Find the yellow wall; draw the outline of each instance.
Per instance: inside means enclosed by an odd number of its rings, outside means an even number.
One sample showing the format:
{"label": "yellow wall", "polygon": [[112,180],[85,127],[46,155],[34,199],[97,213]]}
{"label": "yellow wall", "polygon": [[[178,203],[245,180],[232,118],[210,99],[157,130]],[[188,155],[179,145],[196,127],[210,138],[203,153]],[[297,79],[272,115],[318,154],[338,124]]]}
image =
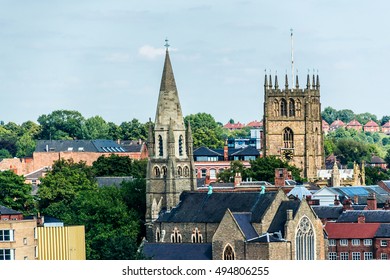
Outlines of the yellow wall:
{"label": "yellow wall", "polygon": [[86,260],[85,243],[85,233],[84,226],[67,226],[63,227],[38,227],[38,260]]}

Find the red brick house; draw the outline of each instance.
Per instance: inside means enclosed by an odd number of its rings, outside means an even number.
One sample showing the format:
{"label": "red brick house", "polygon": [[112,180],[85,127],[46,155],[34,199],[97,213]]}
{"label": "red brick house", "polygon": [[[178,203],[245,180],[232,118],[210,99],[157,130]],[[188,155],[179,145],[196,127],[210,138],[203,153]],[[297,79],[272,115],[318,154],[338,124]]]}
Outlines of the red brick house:
{"label": "red brick house", "polygon": [[388,134],[390,135],[390,119],[388,122],[381,126],[383,127],[381,128],[383,133]]}
{"label": "red brick house", "polygon": [[327,134],[328,133],[330,129],[330,125],[324,120],[322,120],[322,129],[324,133],[325,134]]}
{"label": "red brick house", "polygon": [[354,129],[358,131],[361,131],[363,127],[362,124],[355,119],[351,121],[346,125],[347,130],[348,129]]}
{"label": "red brick house", "polygon": [[330,126],[329,130],[332,131],[337,130],[339,128],[345,127],[345,123],[342,121],[338,119],[334,121]]}
{"label": "red brick house", "polygon": [[227,122],[229,123],[226,123],[223,127],[230,130],[236,130],[241,129],[245,127],[245,125],[239,122],[237,123],[233,123]]}
{"label": "red brick house", "polygon": [[380,128],[378,124],[372,120],[371,120],[365,124],[363,129],[364,129],[365,132],[379,132],[380,130]]}

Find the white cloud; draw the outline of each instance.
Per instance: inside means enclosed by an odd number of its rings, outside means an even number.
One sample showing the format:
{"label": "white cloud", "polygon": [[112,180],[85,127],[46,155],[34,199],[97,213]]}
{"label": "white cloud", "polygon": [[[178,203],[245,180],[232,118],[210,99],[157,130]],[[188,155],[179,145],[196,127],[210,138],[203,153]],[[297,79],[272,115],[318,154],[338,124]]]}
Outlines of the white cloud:
{"label": "white cloud", "polygon": [[140,55],[149,59],[154,59],[159,56],[161,56],[165,54],[165,49],[163,48],[155,48],[151,46],[147,45],[143,45],[139,50],[139,53]]}

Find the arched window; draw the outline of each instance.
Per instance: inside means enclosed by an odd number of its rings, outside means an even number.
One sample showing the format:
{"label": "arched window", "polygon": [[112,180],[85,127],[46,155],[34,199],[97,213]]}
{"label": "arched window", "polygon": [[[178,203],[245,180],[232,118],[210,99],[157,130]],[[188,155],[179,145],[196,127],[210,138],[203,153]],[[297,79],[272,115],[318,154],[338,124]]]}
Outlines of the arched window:
{"label": "arched window", "polygon": [[315,244],[313,227],[310,221],[307,217],[303,217],[300,221],[298,227],[295,240],[296,240],[295,244],[296,250],[296,260],[314,260],[315,258]]}
{"label": "arched window", "polygon": [[161,238],[160,230],[158,227],[156,230],[156,242],[160,242]]}
{"label": "arched window", "polygon": [[188,177],[189,175],[189,167],[188,166],[184,166],[183,171],[185,177]]}
{"label": "arched window", "polygon": [[301,103],[302,102],[298,99],[295,105],[297,106],[295,106],[296,108],[296,116],[300,117],[301,115],[301,106],[302,108]]}
{"label": "arched window", "polygon": [[229,243],[225,248],[223,254],[223,260],[233,260],[235,259],[235,255],[233,249]]}
{"label": "arched window", "polygon": [[158,166],[155,166],[154,169],[154,173],[155,177],[160,177],[160,170]]}
{"label": "arched window", "polygon": [[290,99],[289,102],[289,115],[290,117],[294,117],[295,115],[295,103],[293,99]]}
{"label": "arched window", "polygon": [[160,134],[158,137],[158,142],[159,156],[163,156],[163,142],[162,137]]}
{"label": "arched window", "polygon": [[163,166],[162,169],[163,176],[166,177],[167,175],[167,167],[165,166]]}
{"label": "arched window", "polygon": [[287,103],[285,99],[281,99],[280,106],[280,115],[283,116],[287,116]]}
{"label": "arched window", "polygon": [[177,169],[177,175],[181,177],[183,174],[183,170],[181,166],[178,166]]}
{"label": "arched window", "polygon": [[181,134],[179,137],[179,144],[178,142],[179,146],[179,156],[183,156],[183,137]]}
{"label": "arched window", "polygon": [[182,243],[182,237],[179,230],[175,227],[172,232],[171,237],[171,242],[174,243]]}
{"label": "arched window", "polygon": [[294,148],[294,138],[293,131],[289,128],[285,128],[283,134],[283,147],[286,148]]}
{"label": "arched window", "polygon": [[273,111],[274,117],[278,117],[279,115],[279,104],[277,100],[274,100],[273,105]]}
{"label": "arched window", "polygon": [[203,243],[203,240],[202,235],[198,229],[199,228],[195,228],[193,231],[191,238],[192,239],[192,243]]}

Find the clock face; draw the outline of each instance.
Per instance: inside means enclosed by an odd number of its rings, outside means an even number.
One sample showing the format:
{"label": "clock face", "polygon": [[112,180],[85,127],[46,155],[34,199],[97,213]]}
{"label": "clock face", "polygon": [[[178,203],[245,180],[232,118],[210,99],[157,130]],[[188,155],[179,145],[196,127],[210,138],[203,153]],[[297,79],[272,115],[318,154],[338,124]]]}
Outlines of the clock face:
{"label": "clock face", "polygon": [[285,160],[289,161],[293,159],[293,151],[291,150],[283,150],[282,156]]}

